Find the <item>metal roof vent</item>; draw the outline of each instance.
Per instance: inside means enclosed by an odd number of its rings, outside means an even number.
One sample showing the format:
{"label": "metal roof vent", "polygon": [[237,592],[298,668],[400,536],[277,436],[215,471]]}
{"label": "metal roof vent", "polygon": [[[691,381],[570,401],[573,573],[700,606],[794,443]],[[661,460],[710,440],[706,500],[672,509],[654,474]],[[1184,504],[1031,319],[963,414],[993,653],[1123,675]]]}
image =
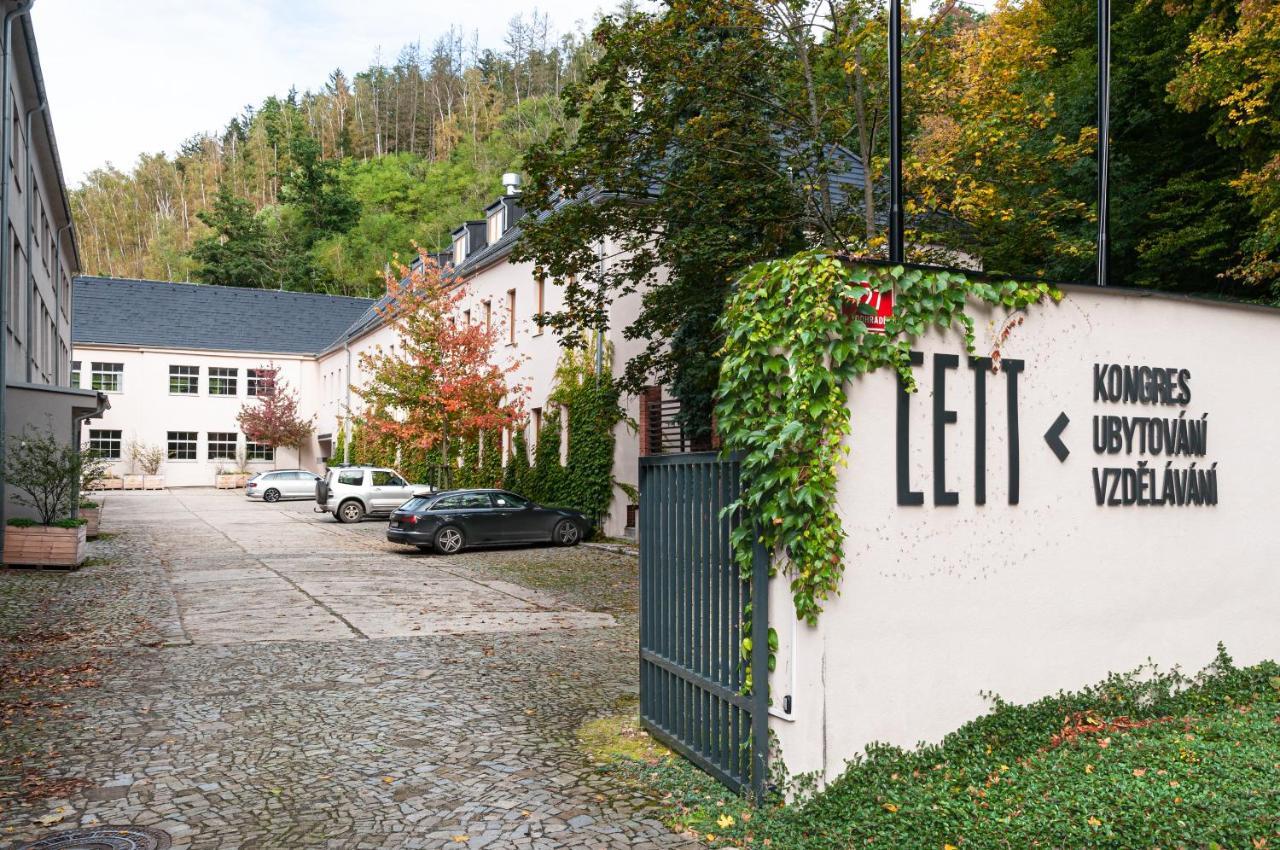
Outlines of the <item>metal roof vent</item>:
{"label": "metal roof vent", "polygon": [[521,179],[519,173],[509,172],[502,175],[502,183],[506,190],[506,195],[511,195],[518,194],[520,189]]}

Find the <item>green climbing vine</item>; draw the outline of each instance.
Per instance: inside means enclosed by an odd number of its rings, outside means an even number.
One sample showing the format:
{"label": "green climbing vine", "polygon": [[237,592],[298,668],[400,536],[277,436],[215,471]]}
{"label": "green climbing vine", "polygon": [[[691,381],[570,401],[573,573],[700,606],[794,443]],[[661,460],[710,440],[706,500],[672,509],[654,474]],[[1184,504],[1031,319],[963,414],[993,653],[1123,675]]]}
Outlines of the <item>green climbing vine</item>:
{"label": "green climbing vine", "polygon": [[[838,470],[847,463],[845,439],[850,433],[850,415],[844,388],[851,379],[886,366],[897,371],[909,391],[916,391],[909,358],[912,344],[930,329],[960,328],[968,351],[974,352],[974,321],[964,312],[969,298],[1015,310],[1062,294],[1045,283],[1024,284],[973,279],[959,271],[859,263],[820,251],[807,251],[785,259],[763,262],[748,269],[731,295],[720,324],[725,336],[716,415],[725,450],[741,452],[742,493],[735,505],[751,520],[736,528],[731,542],[738,562],[748,569],[757,532],[768,551],[783,552],[797,617],[815,625],[824,602],[839,590],[844,568],[843,544],[845,535],[834,504]],[[851,315],[868,285],[876,292],[894,291],[894,311],[882,333],[873,333]]]}

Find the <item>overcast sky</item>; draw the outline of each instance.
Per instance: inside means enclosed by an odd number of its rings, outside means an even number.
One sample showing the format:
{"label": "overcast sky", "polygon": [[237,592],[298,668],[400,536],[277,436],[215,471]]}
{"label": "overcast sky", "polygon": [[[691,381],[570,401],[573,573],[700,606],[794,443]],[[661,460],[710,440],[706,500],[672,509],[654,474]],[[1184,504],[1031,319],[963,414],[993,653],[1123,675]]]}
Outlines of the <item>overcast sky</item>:
{"label": "overcast sky", "polygon": [[587,25],[599,8],[613,9],[611,0],[344,0],[37,0],[32,13],[64,172],[71,187],[88,172],[108,162],[127,170],[142,152],[173,152],[184,139],[203,131],[216,131],[248,104],[258,105],[270,94],[283,94],[291,87],[317,90],[336,66],[351,74],[368,66],[379,48],[389,63],[404,44],[419,40],[426,48],[451,25],[478,32],[481,47],[500,47],[509,19],[536,7],[550,16],[554,30],[563,32]]}

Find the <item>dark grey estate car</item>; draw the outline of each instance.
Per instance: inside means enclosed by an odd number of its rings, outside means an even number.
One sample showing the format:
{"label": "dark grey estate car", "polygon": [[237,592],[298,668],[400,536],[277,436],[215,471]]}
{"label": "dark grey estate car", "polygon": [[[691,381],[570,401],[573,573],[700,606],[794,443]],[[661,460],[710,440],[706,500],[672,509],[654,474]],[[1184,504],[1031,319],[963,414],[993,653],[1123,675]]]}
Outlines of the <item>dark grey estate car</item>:
{"label": "dark grey estate car", "polygon": [[392,513],[387,532],[387,541],[415,546],[424,551],[431,549],[444,554],[452,554],[470,545],[509,545],[539,542],[549,542],[566,546],[575,545],[591,532],[591,523],[582,513],[570,509],[542,507],[521,496],[507,491],[488,489],[470,489],[417,494]]}

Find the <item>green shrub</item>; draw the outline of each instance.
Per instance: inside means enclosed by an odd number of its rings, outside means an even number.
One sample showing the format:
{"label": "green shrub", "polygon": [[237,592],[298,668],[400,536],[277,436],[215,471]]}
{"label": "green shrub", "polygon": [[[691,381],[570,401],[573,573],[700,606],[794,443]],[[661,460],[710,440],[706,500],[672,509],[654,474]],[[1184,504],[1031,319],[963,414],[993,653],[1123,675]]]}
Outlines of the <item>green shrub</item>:
{"label": "green shrub", "polygon": [[39,525],[35,520],[23,517],[14,517],[8,519],[6,523],[9,526],[19,528],[33,527]]}
{"label": "green shrub", "polygon": [[824,790],[790,806],[777,797],[756,810],[680,761],[653,765],[619,764],[619,770],[671,797],[668,820],[696,830],[712,843],[796,850],[863,847],[900,848],[1167,848],[1254,848],[1278,846],[1280,826],[1280,666],[1270,660],[1242,670],[1221,649],[1215,662],[1195,678],[1146,667],[1074,693],[1062,693],[1021,707],[996,700],[992,712],[959,728],[939,744],[908,750],[886,745],[872,745]]}
{"label": "green shrub", "polygon": [[82,500],[79,504],[79,508],[83,510],[90,509],[95,509],[99,507],[99,503],[94,501],[88,500]]}
{"label": "green shrub", "polygon": [[87,524],[87,520],[80,518],[66,518],[55,521],[51,525],[54,527],[69,529],[77,528]]}

